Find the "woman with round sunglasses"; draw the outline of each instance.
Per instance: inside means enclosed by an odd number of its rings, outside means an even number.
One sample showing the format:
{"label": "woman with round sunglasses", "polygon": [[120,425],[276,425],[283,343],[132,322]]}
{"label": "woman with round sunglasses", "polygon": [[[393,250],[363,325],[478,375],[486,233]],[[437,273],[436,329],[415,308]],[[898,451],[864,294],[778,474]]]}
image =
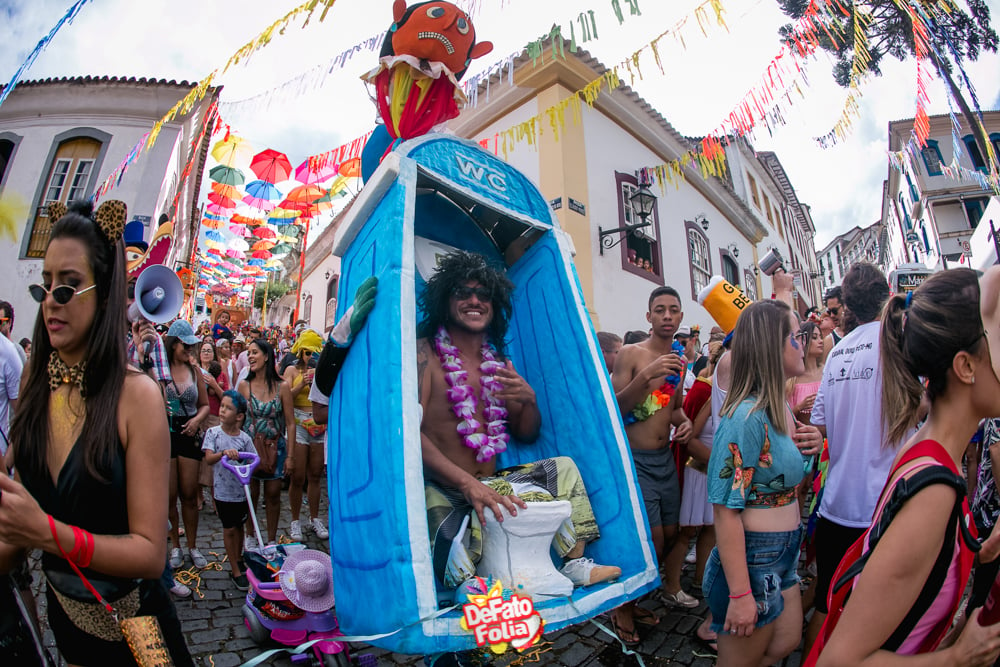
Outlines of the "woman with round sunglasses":
{"label": "woman with round sunglasses", "polygon": [[62,205],[49,205],[49,218],[55,220],[46,250],[42,273],[43,284],[29,290],[41,302],[33,333],[34,353],[24,378],[21,399],[10,431],[17,476],[12,480],[0,474],[0,569],[8,570],[33,549],[43,550],[41,568],[47,582],[48,621],[64,659],[71,665],[134,664],[133,655],[114,617],[96,600],[95,591],[123,618],[151,615],[157,617],[174,665],[193,665],[163,579],[166,538],[167,473],[169,464],[169,434],[164,410],[149,407],[164,404],[157,383],[126,362],[126,274],[124,246],[120,238],[127,212],[123,203],[108,201],[95,213],[89,203],[76,203],[68,214]]}

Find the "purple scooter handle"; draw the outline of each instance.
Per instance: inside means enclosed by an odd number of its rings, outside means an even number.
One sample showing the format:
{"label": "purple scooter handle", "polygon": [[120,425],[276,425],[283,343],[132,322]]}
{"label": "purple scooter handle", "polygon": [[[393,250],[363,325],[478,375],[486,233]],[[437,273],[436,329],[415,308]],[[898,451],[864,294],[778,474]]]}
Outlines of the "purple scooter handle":
{"label": "purple scooter handle", "polygon": [[243,485],[249,484],[253,473],[260,461],[259,457],[256,453],[250,452],[240,452],[238,456],[239,461],[248,460],[248,463],[235,463],[225,456],[221,459],[221,464],[235,474]]}

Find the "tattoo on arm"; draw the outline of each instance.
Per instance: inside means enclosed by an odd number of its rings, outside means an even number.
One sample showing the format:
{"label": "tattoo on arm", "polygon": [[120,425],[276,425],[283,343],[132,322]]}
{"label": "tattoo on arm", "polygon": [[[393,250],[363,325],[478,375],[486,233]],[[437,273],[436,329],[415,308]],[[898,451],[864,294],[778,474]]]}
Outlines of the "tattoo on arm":
{"label": "tattoo on arm", "polygon": [[429,361],[429,345],[425,339],[418,343],[417,356],[418,393],[418,397],[422,395],[424,384],[424,379]]}

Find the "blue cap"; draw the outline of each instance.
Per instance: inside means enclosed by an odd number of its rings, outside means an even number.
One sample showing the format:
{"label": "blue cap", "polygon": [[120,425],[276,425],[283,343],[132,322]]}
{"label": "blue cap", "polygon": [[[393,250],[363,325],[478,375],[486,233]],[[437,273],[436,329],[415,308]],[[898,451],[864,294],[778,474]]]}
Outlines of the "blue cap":
{"label": "blue cap", "polygon": [[180,339],[185,345],[193,345],[198,343],[201,339],[195,335],[191,324],[185,320],[179,319],[172,323],[166,335],[169,336],[174,336]]}

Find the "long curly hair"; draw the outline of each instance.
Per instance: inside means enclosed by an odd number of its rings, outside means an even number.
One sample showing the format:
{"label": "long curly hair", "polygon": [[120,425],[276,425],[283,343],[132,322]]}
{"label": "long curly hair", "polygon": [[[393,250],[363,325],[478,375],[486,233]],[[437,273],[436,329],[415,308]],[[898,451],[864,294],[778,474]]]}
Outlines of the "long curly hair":
{"label": "long curly hair", "polygon": [[438,270],[427,282],[425,290],[419,299],[419,305],[426,316],[417,329],[419,338],[433,337],[439,327],[449,322],[449,302],[453,289],[470,281],[476,281],[490,291],[493,311],[493,317],[487,329],[490,340],[500,354],[504,354],[507,332],[512,311],[511,297],[514,285],[503,272],[489,265],[483,255],[461,251],[456,251],[445,256],[440,260]]}

